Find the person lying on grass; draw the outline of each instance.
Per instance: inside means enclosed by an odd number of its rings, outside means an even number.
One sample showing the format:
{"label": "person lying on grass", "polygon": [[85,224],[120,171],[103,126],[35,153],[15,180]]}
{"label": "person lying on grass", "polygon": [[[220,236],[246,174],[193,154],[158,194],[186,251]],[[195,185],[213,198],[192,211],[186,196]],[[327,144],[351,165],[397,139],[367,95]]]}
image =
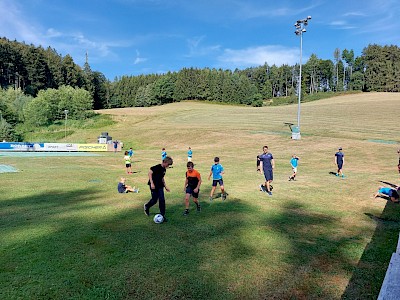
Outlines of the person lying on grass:
{"label": "person lying on grass", "polygon": [[374,193],[374,198],[375,198],[379,197],[389,199],[393,202],[395,203],[399,203],[399,194],[400,188],[398,185],[396,188],[392,188],[388,187],[380,186],[378,191],[375,195]]}

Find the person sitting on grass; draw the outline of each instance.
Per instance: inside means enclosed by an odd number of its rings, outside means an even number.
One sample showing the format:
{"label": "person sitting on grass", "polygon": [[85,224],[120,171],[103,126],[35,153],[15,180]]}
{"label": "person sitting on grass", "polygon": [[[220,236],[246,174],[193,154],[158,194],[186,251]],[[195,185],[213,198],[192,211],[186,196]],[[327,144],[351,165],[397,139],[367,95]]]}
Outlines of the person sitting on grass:
{"label": "person sitting on grass", "polygon": [[380,186],[378,191],[375,195],[374,193],[374,198],[380,197],[383,198],[390,200],[394,203],[399,203],[399,194],[400,188],[398,185],[396,188],[392,188],[388,187]]}
{"label": "person sitting on grass", "polygon": [[125,184],[126,180],[126,178],[125,177],[121,177],[121,179],[118,185],[117,189],[119,193],[127,193],[131,192],[138,193],[139,190],[134,187],[130,186]]}

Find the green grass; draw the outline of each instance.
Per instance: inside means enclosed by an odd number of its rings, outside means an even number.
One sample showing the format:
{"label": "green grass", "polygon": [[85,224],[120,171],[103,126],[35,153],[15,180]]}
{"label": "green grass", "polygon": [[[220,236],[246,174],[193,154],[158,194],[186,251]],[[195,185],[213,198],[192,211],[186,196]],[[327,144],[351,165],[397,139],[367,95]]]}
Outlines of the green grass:
{"label": "green grass", "polygon": [[[348,91],[346,92],[322,92],[311,94],[307,94],[302,97],[301,102],[304,103],[319,100],[331,98],[340,96],[344,96],[357,94],[361,94],[363,92],[357,91]],[[277,97],[269,100],[265,102],[265,105],[270,106],[278,106],[291,104],[298,103],[298,97],[297,95],[293,95],[291,96],[287,96]]]}
{"label": "green grass", "polygon": [[[391,255],[395,250],[400,227],[400,206],[370,197],[380,184],[379,180],[398,183],[396,144],[374,143],[369,140],[387,140],[400,142],[392,121],[384,112],[396,110],[400,104],[400,95],[376,93],[351,95],[307,103],[302,106],[302,141],[291,140],[283,123],[296,119],[297,106],[251,108],[191,102],[184,102],[150,108],[128,108],[102,111],[113,121],[102,127],[76,129],[62,142],[95,142],[100,132],[107,131],[114,139],[123,140],[126,148],[133,147],[135,151],[133,168],[136,173],[128,176],[127,183],[140,188],[140,194],[117,194],[116,186],[120,176],[124,176],[123,153],[109,153],[91,157],[2,157],[2,163],[16,167],[21,172],[1,174],[0,203],[0,299],[302,299],[376,299]],[[143,214],[143,204],[148,201],[147,174],[149,167],[159,162],[162,146],[174,159],[174,167],[167,170],[166,181],[172,192],[166,194],[168,223],[157,225]],[[187,146],[193,148],[195,167],[202,174],[203,182],[200,194],[202,212],[197,215],[192,202],[189,217],[183,217],[183,190]],[[268,144],[276,162],[273,198],[259,192],[256,188],[264,179],[256,173],[255,158],[264,144]],[[226,201],[207,201],[211,186],[207,178],[214,156],[219,156],[226,171],[224,182],[229,195]],[[338,146],[343,146],[346,157],[345,172],[348,179],[342,180],[328,173],[334,171],[333,156]],[[298,180],[294,182],[286,181],[291,172],[289,161],[293,151],[300,156]],[[151,210],[152,216],[159,211],[155,206]]]}

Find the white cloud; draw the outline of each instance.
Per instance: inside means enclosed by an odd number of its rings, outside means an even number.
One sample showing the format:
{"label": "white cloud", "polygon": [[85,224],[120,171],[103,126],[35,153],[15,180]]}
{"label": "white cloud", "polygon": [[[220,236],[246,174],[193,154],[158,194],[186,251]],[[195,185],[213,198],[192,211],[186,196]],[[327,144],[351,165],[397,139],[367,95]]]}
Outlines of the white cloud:
{"label": "white cloud", "polygon": [[[258,6],[247,1],[239,3],[239,9],[235,10],[238,12],[237,16],[241,19],[249,19],[258,18],[273,17],[296,16],[300,15],[313,9],[321,5],[318,1],[310,5],[306,6],[294,7],[292,3],[290,3],[286,6],[285,4],[275,3],[272,6],[266,7],[267,3],[263,2]],[[277,6],[282,5],[279,7]]]}
{"label": "white cloud", "polygon": [[366,17],[367,15],[365,13],[361,12],[349,12],[342,15],[345,17]]}
{"label": "white cloud", "polygon": [[136,65],[144,62],[147,61],[147,58],[140,57],[140,54],[138,50],[136,50],[136,57],[134,61],[135,66]]}
{"label": "white cloud", "polygon": [[47,28],[47,31],[45,35],[48,38],[52,38],[59,37],[63,34],[62,33],[58,31],[53,28],[49,28],[48,30]]}
{"label": "white cloud", "polygon": [[299,59],[299,49],[295,48],[290,48],[274,45],[269,46],[252,47],[244,49],[237,50],[229,49],[225,49],[223,54],[218,57],[219,65],[232,68],[239,68],[263,65],[263,64],[274,65],[280,66],[284,64],[293,65],[297,63]]}
{"label": "white cloud", "polygon": [[188,45],[189,49],[189,53],[186,57],[204,56],[208,55],[217,51],[219,51],[220,47],[219,45],[202,46],[202,42],[205,38],[205,36],[201,36],[199,37],[195,37],[187,40]]}

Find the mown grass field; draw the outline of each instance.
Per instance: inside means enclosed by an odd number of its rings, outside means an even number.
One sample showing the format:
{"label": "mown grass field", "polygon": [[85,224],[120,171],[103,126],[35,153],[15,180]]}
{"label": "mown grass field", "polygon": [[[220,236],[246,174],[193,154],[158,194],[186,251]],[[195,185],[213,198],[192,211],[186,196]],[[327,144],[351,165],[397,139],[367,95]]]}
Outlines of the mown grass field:
{"label": "mown grass field", "polygon": [[[135,151],[133,168],[135,173],[128,176],[127,183],[140,188],[140,194],[118,194],[116,188],[120,176],[126,175],[122,153],[110,153],[89,157],[0,157],[0,162],[17,168],[21,172],[0,174],[0,299],[342,299],[376,299],[392,253],[396,248],[400,227],[400,206],[372,196],[382,181],[399,184],[397,149],[400,141],[397,125],[400,94],[371,93],[351,95],[302,104],[301,117],[302,140],[292,141],[286,123],[296,121],[298,105],[256,108],[189,102],[176,103],[158,107],[105,110],[100,113],[112,115],[115,125],[78,131],[58,142],[95,142],[100,132],[106,131],[115,139],[124,141],[125,149],[132,147]],[[160,162],[162,146],[174,158],[174,167],[167,170],[166,181],[172,192],[166,194],[168,223],[157,225],[143,213],[143,204],[148,201],[147,174],[149,167]],[[193,148],[195,168],[199,170],[203,178],[200,196],[203,212],[196,214],[192,203],[190,215],[184,218],[183,189],[186,167],[186,152],[189,145]],[[269,197],[257,189],[264,178],[256,172],[255,158],[265,144],[269,146],[276,163],[273,197]],[[225,169],[224,183],[229,195],[226,201],[208,201],[211,184],[207,178],[214,156],[219,156]],[[344,148],[346,180],[339,179],[328,172],[335,171],[334,154],[339,146]],[[287,182],[291,171],[289,161],[293,152],[300,156],[298,181]],[[157,207],[152,207],[152,215],[158,212]]]}

